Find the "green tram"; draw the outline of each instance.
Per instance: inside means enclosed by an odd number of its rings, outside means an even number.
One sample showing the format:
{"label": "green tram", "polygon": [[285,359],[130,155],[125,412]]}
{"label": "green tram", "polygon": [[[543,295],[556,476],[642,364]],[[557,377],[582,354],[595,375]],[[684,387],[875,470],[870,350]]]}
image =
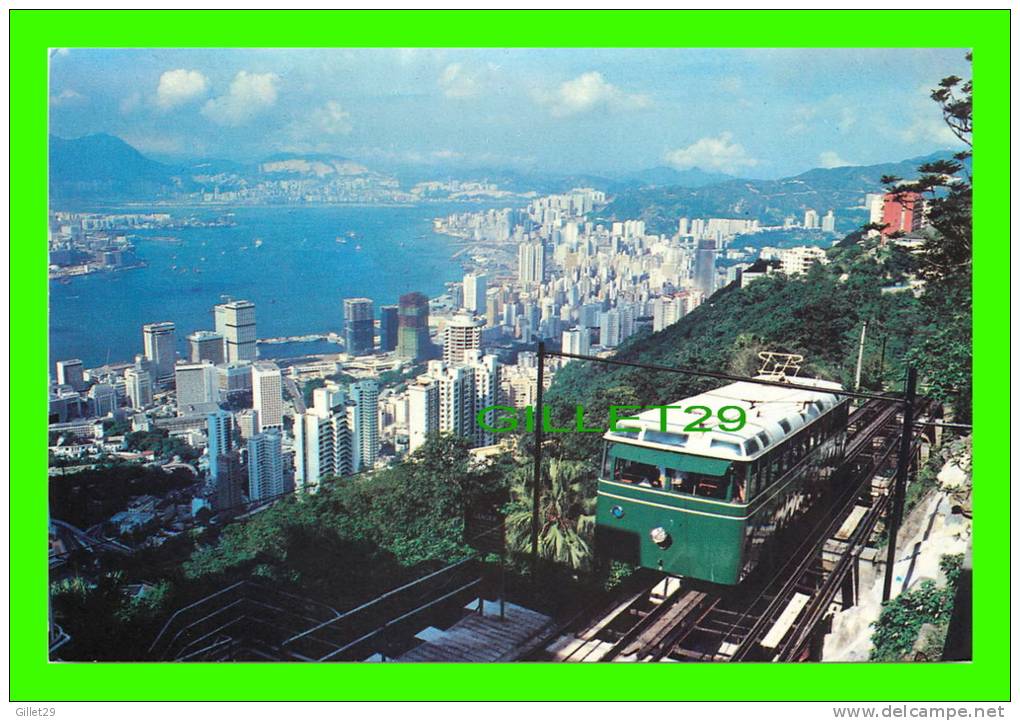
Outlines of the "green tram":
{"label": "green tram", "polygon": [[[831,391],[843,390],[840,385],[824,380],[794,377],[790,382],[817,387],[818,391],[738,382],[675,403],[666,410],[652,410],[622,420],[604,436],[603,464],[598,484],[597,541],[600,553],[617,560],[679,576],[725,585],[737,585],[769,554],[778,553],[776,538],[803,519],[812,509],[825,511],[819,501],[829,495],[845,448],[849,400]],[[736,431],[723,430],[734,425],[701,411],[733,406],[743,409],[747,421]],[[762,375],[761,379],[776,380],[776,376]]]}

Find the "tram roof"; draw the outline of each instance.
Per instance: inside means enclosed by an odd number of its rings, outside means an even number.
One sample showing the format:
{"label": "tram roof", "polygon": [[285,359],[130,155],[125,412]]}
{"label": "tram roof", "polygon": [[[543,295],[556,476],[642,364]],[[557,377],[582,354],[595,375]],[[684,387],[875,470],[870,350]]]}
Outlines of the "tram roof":
{"label": "tram roof", "polygon": [[[753,460],[836,406],[840,398],[834,391],[844,390],[840,384],[819,379],[796,377],[789,379],[791,383],[818,387],[816,391],[739,381],[668,404],[682,407],[666,409],[666,431],[661,430],[661,409],[653,408],[618,422],[617,426],[640,428],[639,434],[608,431],[603,437],[607,440],[728,460]],[[738,406],[746,412],[746,424],[738,431],[724,431],[720,427],[719,409],[726,406]],[[689,412],[690,406],[703,406],[711,409],[713,415],[702,423],[711,431],[684,431],[685,427],[695,422],[704,415],[704,411]],[[758,379],[775,381],[775,375],[759,375]]]}

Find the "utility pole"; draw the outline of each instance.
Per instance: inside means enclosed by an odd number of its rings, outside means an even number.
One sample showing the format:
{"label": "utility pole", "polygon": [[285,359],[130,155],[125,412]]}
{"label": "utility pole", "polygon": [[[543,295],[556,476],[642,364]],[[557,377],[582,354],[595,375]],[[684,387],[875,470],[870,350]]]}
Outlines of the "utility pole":
{"label": "utility pole", "polygon": [[860,390],[861,380],[863,355],[865,343],[865,336],[867,328],[867,320],[863,324],[860,338],[855,378],[855,383],[854,390]]}
{"label": "utility pole", "polygon": [[913,436],[913,420],[916,389],[916,368],[910,366],[907,372],[905,395],[905,403],[903,409],[903,424],[899,450],[897,471],[893,487],[893,505],[888,518],[889,529],[887,555],[882,599],[883,603],[890,599],[897,543],[897,536],[902,517]]}
{"label": "utility pole", "polygon": [[538,342],[536,406],[533,413],[534,423],[534,443],[533,456],[534,460],[533,475],[533,498],[531,540],[531,556],[532,580],[536,578],[538,559],[541,483],[542,455],[544,414],[543,409],[544,379],[545,347],[544,341]]}

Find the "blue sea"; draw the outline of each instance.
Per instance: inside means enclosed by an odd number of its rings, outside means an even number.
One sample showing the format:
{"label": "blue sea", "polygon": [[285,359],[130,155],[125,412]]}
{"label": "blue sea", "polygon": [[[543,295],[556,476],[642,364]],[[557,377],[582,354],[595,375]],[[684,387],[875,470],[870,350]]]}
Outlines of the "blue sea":
{"label": "blue sea", "polygon": [[[395,304],[401,294],[418,290],[432,298],[444,291],[444,283],[460,279],[463,270],[459,260],[451,257],[462,247],[455,239],[432,232],[432,218],[474,209],[478,206],[430,204],[404,207],[335,206],[305,207],[170,208],[171,215],[213,219],[227,212],[234,212],[235,227],[181,228],[138,231],[134,237],[137,255],[148,264],[144,268],[76,277],[67,284],[50,282],[50,361],[80,357],[86,367],[130,359],[142,350],[141,326],[147,322],[172,321],[177,327],[179,353],[186,357],[186,336],[194,330],[213,328],[212,306],[228,296],[255,302],[259,338],[302,335],[342,330],[342,298],[369,296],[378,305]],[[259,351],[270,358],[282,352],[338,352],[341,347],[321,342],[308,344],[262,345]],[[96,212],[167,212],[160,207],[103,208]],[[181,242],[166,242],[168,235]]]}

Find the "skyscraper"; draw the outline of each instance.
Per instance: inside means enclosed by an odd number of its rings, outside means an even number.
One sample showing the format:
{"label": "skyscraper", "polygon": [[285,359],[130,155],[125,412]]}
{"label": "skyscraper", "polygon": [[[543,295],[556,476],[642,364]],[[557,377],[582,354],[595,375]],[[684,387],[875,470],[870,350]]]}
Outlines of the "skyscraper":
{"label": "skyscraper", "polygon": [[397,348],[398,336],[398,306],[394,305],[380,306],[380,350],[384,352],[389,352],[393,351]]}
{"label": "skyscraper", "polygon": [[576,327],[563,332],[561,344],[562,352],[577,355],[589,355],[590,351],[590,338],[588,329],[585,327]]}
{"label": "skyscraper", "polygon": [[429,436],[439,432],[439,385],[430,377],[424,374],[408,386],[408,423],[409,451],[413,451],[425,443]]}
{"label": "skyscraper", "polygon": [[374,348],[374,313],[372,300],[367,298],[352,298],[343,300],[345,350],[350,355],[363,355],[371,353]]}
{"label": "skyscraper", "polygon": [[253,501],[263,501],[282,495],[285,491],[282,452],[282,440],[280,432],[276,429],[256,434],[247,442],[248,460],[249,498]]}
{"label": "skyscraper", "polygon": [[423,293],[413,292],[401,296],[399,300],[398,321],[398,343],[397,352],[399,357],[417,362],[426,359],[430,354],[429,323],[429,304],[428,299]]}
{"label": "skyscraper", "polygon": [[151,362],[156,382],[161,385],[170,385],[174,379],[176,356],[176,335],[174,322],[158,322],[143,325],[143,345],[145,357]]}
{"label": "skyscraper", "polygon": [[819,225],[818,213],[814,209],[809,209],[805,211],[803,226],[806,229],[817,229]]}
{"label": "skyscraper", "polygon": [[189,348],[189,360],[193,363],[207,361],[217,365],[225,362],[224,349],[224,337],[220,334],[212,331],[200,330],[193,333],[187,337]]}
{"label": "skyscraper", "polygon": [[82,361],[78,359],[57,361],[56,366],[58,384],[71,386],[76,391],[82,391],[85,387],[83,365]]}
{"label": "skyscraper", "polygon": [[540,241],[527,240],[520,243],[518,250],[519,282],[524,285],[544,282],[545,260],[544,256],[545,252],[544,244]]}
{"label": "skyscraper", "polygon": [[835,232],[835,219],[833,211],[830,209],[822,219],[821,224],[821,229],[825,232]]}
{"label": "skyscraper", "polygon": [[240,300],[221,304],[214,306],[215,331],[224,337],[224,361],[231,362],[241,360],[255,360],[257,356],[257,343],[255,309],[254,303],[244,300]]}
{"label": "skyscraper", "polygon": [[[491,445],[495,443],[497,439],[496,434],[487,430],[478,422],[477,415],[481,410],[498,404],[500,389],[500,367],[495,355],[482,355],[481,351],[476,348],[465,353],[464,363],[473,370],[474,406],[472,413],[472,444],[477,447]],[[495,411],[491,411],[485,415],[486,422],[491,426],[494,421]]]}
{"label": "skyscraper", "polygon": [[716,280],[715,265],[717,253],[717,245],[714,239],[703,239],[698,242],[694,266],[694,286],[707,297],[711,296],[715,291]]}
{"label": "skyscraper", "polygon": [[313,407],[304,413],[296,415],[294,424],[295,482],[297,488],[308,491],[314,490],[324,477],[349,475],[352,471],[352,457],[351,437],[347,417],[347,395],[338,385],[328,381],[325,387],[315,389]]}
{"label": "skyscraper", "polygon": [[456,316],[446,324],[445,329],[443,360],[448,363],[459,363],[464,360],[466,352],[480,348],[481,334],[481,321],[465,316]]}
{"label": "skyscraper", "polygon": [[620,314],[618,310],[614,309],[603,312],[600,316],[600,345],[609,348],[615,347],[621,343],[621,329]]}
{"label": "skyscraper", "polygon": [[151,375],[147,369],[136,365],[125,369],[124,374],[127,394],[133,409],[144,409],[153,403],[153,385]]}
{"label": "skyscraper", "polygon": [[366,379],[350,384],[350,399],[353,405],[348,406],[348,416],[351,435],[351,448],[352,468],[354,472],[372,468],[378,458],[379,446],[378,409],[378,384],[376,380]]}
{"label": "skyscraper", "polygon": [[216,402],[218,395],[217,379],[215,367],[209,362],[178,364],[175,368],[178,415],[184,415],[193,411],[193,406],[202,406],[206,404]]}
{"label": "skyscraper", "polygon": [[280,369],[275,363],[264,361],[253,363],[252,370],[252,394],[253,406],[257,413],[257,429],[260,434],[267,429],[282,429],[283,402],[282,397],[282,377]]}
{"label": "skyscraper", "polygon": [[216,482],[221,466],[221,459],[229,455],[233,449],[233,419],[229,412],[219,410],[207,415],[208,454],[210,478]]}
{"label": "skyscraper", "polygon": [[464,296],[464,308],[477,315],[483,315],[486,311],[487,276],[483,273],[469,273],[464,276],[463,282]]}

